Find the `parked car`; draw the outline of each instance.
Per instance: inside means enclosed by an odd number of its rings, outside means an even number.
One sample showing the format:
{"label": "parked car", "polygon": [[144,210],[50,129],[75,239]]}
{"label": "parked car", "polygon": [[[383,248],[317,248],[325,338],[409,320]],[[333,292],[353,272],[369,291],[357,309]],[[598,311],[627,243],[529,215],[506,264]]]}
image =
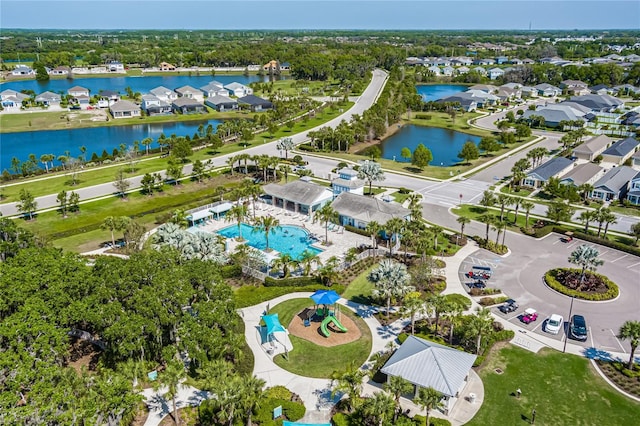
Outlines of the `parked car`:
{"label": "parked car", "polygon": [[473,288],[483,289],[486,288],[486,284],[484,281],[480,280],[476,280],[472,282],[468,282],[467,284],[470,289]]}
{"label": "parked car", "polygon": [[556,314],[552,314],[547,321],[545,329],[546,332],[553,334],[558,334],[559,332],[562,328],[564,323],[563,318],[561,315]]}
{"label": "parked car", "polygon": [[515,300],[511,299],[508,299],[505,303],[498,308],[501,312],[505,314],[516,311],[519,307]]}
{"label": "parked car", "polygon": [[583,341],[587,341],[588,334],[586,322],[584,317],[580,315],[573,315],[571,319],[569,327],[570,337],[577,340]]}
{"label": "parked car", "polygon": [[520,319],[523,323],[528,324],[532,322],[537,320],[538,315],[535,309],[531,308],[527,308],[522,315]]}

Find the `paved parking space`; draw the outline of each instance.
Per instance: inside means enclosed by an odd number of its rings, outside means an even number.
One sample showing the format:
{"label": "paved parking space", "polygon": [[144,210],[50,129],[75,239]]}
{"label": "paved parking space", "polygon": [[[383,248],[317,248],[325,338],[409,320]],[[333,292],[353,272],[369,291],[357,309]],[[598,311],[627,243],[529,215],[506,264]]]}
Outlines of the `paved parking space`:
{"label": "paved parking space", "polygon": [[[515,311],[504,315],[496,307],[491,310],[498,316],[526,330],[530,336],[540,335],[563,343],[568,326],[571,299],[548,288],[545,284],[543,278],[546,271],[553,268],[573,266],[567,260],[571,252],[581,244],[595,245],[601,254],[600,258],[606,262],[597,270],[613,280],[620,287],[620,296],[613,301],[593,302],[574,300],[572,314],[582,314],[586,319],[590,334],[586,342],[569,339],[570,343],[586,347],[593,347],[614,352],[628,352],[628,343],[619,341],[615,335],[625,320],[640,320],[640,258],[616,250],[575,239],[570,243],[562,243],[558,234],[552,234],[540,240],[536,240],[516,234],[509,234],[506,239],[513,252],[504,258],[484,250],[478,250],[464,260],[458,272],[463,283],[471,281],[463,275],[474,266],[490,266],[493,270],[492,278],[486,281],[487,287],[501,289],[504,294],[516,300],[520,307]],[[564,329],[556,335],[544,332],[546,320],[554,313],[564,316]],[[525,324],[519,319],[526,308],[534,308],[538,313],[538,319],[530,324]]]}

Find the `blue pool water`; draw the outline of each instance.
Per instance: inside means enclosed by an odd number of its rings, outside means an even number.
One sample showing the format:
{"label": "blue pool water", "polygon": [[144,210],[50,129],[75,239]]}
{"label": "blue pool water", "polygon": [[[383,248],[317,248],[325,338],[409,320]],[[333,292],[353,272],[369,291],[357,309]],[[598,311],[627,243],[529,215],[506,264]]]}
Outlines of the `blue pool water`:
{"label": "blue pool water", "polygon": [[425,102],[438,100],[455,94],[467,90],[469,86],[462,85],[440,84],[434,84],[430,85],[417,85],[416,89],[419,95],[420,94]]}
{"label": "blue pool water", "polygon": [[[269,247],[277,252],[288,254],[295,259],[301,259],[303,251],[310,251],[316,255],[323,251],[311,246],[313,242],[308,238],[309,232],[301,227],[284,225],[269,234]],[[242,236],[250,246],[261,250],[266,249],[266,240],[264,231],[247,224],[242,223],[241,228]],[[236,238],[239,234],[237,225],[233,225],[217,231],[218,234],[228,238]]]}

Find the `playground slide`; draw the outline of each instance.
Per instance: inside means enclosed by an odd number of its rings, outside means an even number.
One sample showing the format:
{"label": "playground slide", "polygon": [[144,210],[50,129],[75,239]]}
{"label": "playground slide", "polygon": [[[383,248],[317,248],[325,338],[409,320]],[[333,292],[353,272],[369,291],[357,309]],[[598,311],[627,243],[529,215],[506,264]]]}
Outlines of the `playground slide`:
{"label": "playground slide", "polygon": [[322,334],[326,337],[330,337],[330,332],[327,326],[331,323],[339,330],[342,332],[347,332],[347,329],[339,322],[335,316],[328,316],[322,321],[321,326],[321,330]]}

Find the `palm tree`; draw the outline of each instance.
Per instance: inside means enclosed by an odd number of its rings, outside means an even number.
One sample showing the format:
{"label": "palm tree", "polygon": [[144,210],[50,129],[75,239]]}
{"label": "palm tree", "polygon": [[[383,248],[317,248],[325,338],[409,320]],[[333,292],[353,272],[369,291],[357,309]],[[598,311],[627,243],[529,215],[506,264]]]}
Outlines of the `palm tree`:
{"label": "palm tree", "polygon": [[237,241],[243,241],[241,225],[248,215],[248,210],[246,205],[242,204],[237,204],[229,210],[225,216],[225,221],[230,222],[236,222],[238,227],[238,236]]}
{"label": "palm tree", "polygon": [[119,216],[109,216],[104,219],[101,225],[101,229],[108,230],[111,232],[112,246],[115,247],[115,241],[114,232],[117,231],[124,230],[129,221],[129,217]]}
{"label": "palm tree", "polygon": [[640,321],[626,321],[621,327],[619,331],[619,337],[625,340],[629,340],[631,348],[630,357],[627,366],[627,370],[633,370],[634,359],[635,351],[640,343]]}
{"label": "palm tree", "polygon": [[391,257],[393,248],[392,242],[394,235],[398,239],[400,239],[400,234],[405,226],[405,222],[402,218],[394,217],[386,222],[384,226],[385,233],[388,233],[389,249],[389,257]]}
{"label": "palm tree", "polygon": [[167,391],[166,395],[171,398],[172,402],[174,424],[179,426],[180,422],[179,415],[177,410],[176,401],[177,393],[182,386],[182,382],[186,377],[184,366],[179,362],[173,360],[168,363],[166,368],[162,373],[158,375],[158,379],[155,390],[161,387],[166,387]]}
{"label": "palm tree", "polygon": [[386,304],[387,319],[389,319],[391,304],[391,300],[393,296],[401,297],[405,295],[409,292],[415,290],[414,286],[409,285],[410,280],[410,276],[405,265],[393,261],[389,259],[385,259],[375,268],[371,270],[367,278],[374,286],[373,295],[375,297],[385,298]]}
{"label": "palm tree", "polygon": [[449,301],[449,305],[447,309],[442,313],[449,321],[449,344],[452,345],[453,343],[454,327],[460,323],[461,317],[465,307],[455,301]]}
{"label": "palm tree", "polygon": [[175,209],[172,215],[168,222],[171,223],[178,225],[180,228],[185,229],[188,227],[189,222],[187,218],[187,215],[184,210],[179,209]]}
{"label": "palm tree", "polygon": [[373,181],[381,181],[385,180],[384,172],[380,164],[374,161],[366,160],[360,165],[358,172],[358,178],[368,181],[369,187],[369,196],[373,196],[371,188]]}
{"label": "palm tree", "polygon": [[377,249],[377,237],[379,234],[383,229],[383,228],[379,223],[375,221],[372,221],[367,224],[365,231],[371,235],[372,242],[372,246],[376,249]]}
{"label": "palm tree", "polygon": [[528,229],[529,216],[531,211],[535,206],[534,202],[524,200],[522,201],[521,202],[521,206],[522,208],[525,212],[525,229]]}
{"label": "palm tree", "polygon": [[446,312],[449,307],[449,302],[445,295],[439,294],[432,294],[427,300],[427,304],[430,308],[430,309],[434,314],[435,318],[435,326],[434,335],[437,335],[439,323],[440,316]]}
{"label": "palm tree", "polygon": [[602,219],[605,223],[604,233],[603,234],[603,238],[606,239],[609,226],[609,225],[617,223],[617,218],[612,212],[607,209],[607,211],[603,213]]}
{"label": "palm tree", "polygon": [[364,371],[358,368],[354,362],[350,362],[345,369],[340,371],[336,370],[330,375],[332,391],[332,398],[338,393],[343,393],[348,395],[347,404],[350,410],[357,406],[362,390],[363,383],[362,382],[365,375]]}
{"label": "palm tree", "polygon": [[430,412],[435,409],[439,409],[443,407],[441,400],[443,396],[432,387],[426,388],[419,388],[418,395],[414,398],[414,402],[426,411],[426,425],[429,425]]}
{"label": "palm tree", "polygon": [[284,253],[280,253],[280,254],[277,258],[273,260],[272,265],[272,269],[277,271],[281,270],[283,274],[283,278],[287,278],[289,276],[291,267],[295,267],[300,263],[294,259],[288,254]]}
{"label": "palm tree", "polygon": [[251,157],[251,155],[247,153],[243,153],[236,156],[238,162],[243,161],[244,163],[244,174],[248,174],[248,161]]}
{"label": "palm tree", "polygon": [[408,200],[409,202],[408,207],[411,212],[411,216],[412,220],[416,221],[422,219],[422,208],[420,202],[422,198],[422,194],[414,192],[409,195]]}
{"label": "palm tree", "polygon": [[602,265],[605,261],[598,259],[599,251],[594,247],[586,245],[581,245],[571,253],[568,259],[568,262],[578,265],[582,268],[580,282],[582,284],[585,278],[587,269],[594,271],[596,270],[598,266]]}
{"label": "palm tree", "polygon": [[490,214],[484,214],[479,217],[478,218],[479,221],[486,224],[485,239],[486,243],[487,242],[489,241],[489,232],[490,228],[497,218],[494,216]]}
{"label": "palm tree", "polygon": [[412,384],[400,376],[390,376],[388,381],[383,384],[383,389],[388,392],[394,397],[395,407],[393,419],[393,423],[397,422],[398,415],[401,409],[400,403],[400,399],[403,394],[407,394],[412,391],[413,387]]}
{"label": "palm tree", "polygon": [[[521,198],[517,197],[512,197],[512,204],[514,207],[514,225],[517,225],[517,218],[519,209],[523,201]],[[508,217],[508,212],[507,215]]]}
{"label": "palm tree", "polygon": [[262,189],[259,184],[255,184],[250,180],[245,180],[242,185],[242,189],[244,196],[248,197],[251,200],[253,208],[253,217],[256,218],[256,202],[259,197],[262,193]]}
{"label": "palm tree", "polygon": [[592,184],[588,183],[584,183],[578,187],[578,191],[582,193],[583,200],[586,204],[588,195],[594,190],[594,186]]}
{"label": "palm tree", "polygon": [[240,404],[244,410],[247,421],[246,426],[252,426],[252,418],[253,410],[260,405],[260,401],[264,398],[264,391],[263,389],[266,383],[265,381],[252,375],[242,380],[242,384],[240,390]]}
{"label": "palm tree", "polygon": [[402,310],[402,315],[409,316],[411,325],[411,335],[415,334],[415,319],[418,314],[424,312],[425,308],[425,301],[423,300],[420,292],[413,291],[406,294],[403,301]]}
{"label": "palm tree", "polygon": [[468,218],[463,216],[461,216],[457,218],[457,221],[461,226],[460,236],[462,237],[464,235],[464,231],[465,225],[471,222],[472,221]]}
{"label": "palm tree", "polygon": [[333,208],[330,204],[325,204],[324,206],[315,212],[314,217],[314,223],[317,221],[324,223],[325,231],[325,244],[329,245],[328,234],[328,225],[332,222],[337,221],[338,217],[338,213]]}
{"label": "palm tree", "polygon": [[586,210],[580,213],[579,220],[585,224],[584,233],[588,233],[590,221],[596,218],[594,217],[596,216],[594,211],[590,211]]}
{"label": "palm tree", "polygon": [[513,204],[513,197],[503,193],[499,193],[497,197],[497,203],[500,204],[501,209],[500,212],[500,222],[504,221],[503,220],[505,207],[506,207]]}
{"label": "palm tree", "polygon": [[495,244],[496,248],[498,247],[499,243],[499,238],[502,232],[506,232],[506,229],[507,225],[505,221],[500,220],[496,220],[494,223],[493,228],[496,232],[496,239]]}
{"label": "palm tree", "polygon": [[231,173],[231,176],[234,176],[234,165],[237,160],[237,156],[229,156],[226,160],[226,164],[229,165]]}
{"label": "palm tree", "polygon": [[312,267],[315,262],[318,267],[321,263],[316,254],[306,249],[301,255],[300,262],[305,276],[309,276],[311,272]]}
{"label": "palm tree", "polygon": [[394,419],[396,415],[396,404],[392,396],[384,392],[375,392],[372,397],[368,398],[367,399],[362,409],[364,415],[377,421],[379,426],[383,426],[384,424],[388,424],[388,417],[393,413]]}
{"label": "palm tree", "polygon": [[488,191],[490,190],[485,190],[483,193],[481,200],[480,199],[479,204],[485,207],[485,211],[487,211],[489,206],[490,207],[492,206],[496,203],[496,199],[493,193],[494,192]]}
{"label": "palm tree", "polygon": [[275,234],[277,229],[281,229],[280,222],[278,219],[272,216],[259,216],[254,222],[256,228],[253,230],[256,231],[265,232],[266,246],[265,251],[271,251],[269,245],[269,233]]}
{"label": "palm tree", "polygon": [[475,315],[471,316],[471,319],[469,323],[469,328],[472,333],[476,336],[476,354],[479,354],[481,346],[482,337],[488,333],[492,330],[493,322],[491,316],[491,311],[486,308],[479,308]]}
{"label": "palm tree", "polygon": [[334,281],[339,277],[339,272],[337,268],[339,264],[339,259],[335,256],[333,256],[327,259],[326,263],[317,270],[317,274],[321,279],[322,283],[326,286],[331,286]]}
{"label": "palm tree", "polygon": [[444,229],[440,226],[436,225],[432,225],[430,228],[431,233],[433,237],[434,245],[434,249],[437,253],[438,247],[438,239],[441,234],[442,236],[442,233]]}

